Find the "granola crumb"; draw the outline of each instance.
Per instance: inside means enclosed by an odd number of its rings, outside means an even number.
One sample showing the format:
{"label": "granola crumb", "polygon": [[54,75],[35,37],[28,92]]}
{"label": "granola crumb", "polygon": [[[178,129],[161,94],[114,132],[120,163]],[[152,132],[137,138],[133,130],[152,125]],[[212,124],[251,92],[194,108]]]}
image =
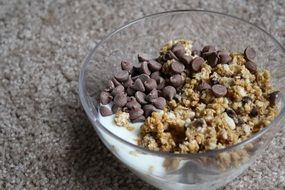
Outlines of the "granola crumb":
{"label": "granola crumb", "polygon": [[130,118],[129,113],[124,112],[120,111],[119,111],[117,112],[116,112],[114,120],[117,126],[124,127],[130,131],[133,131],[134,129],[135,128],[131,126],[130,122]]}

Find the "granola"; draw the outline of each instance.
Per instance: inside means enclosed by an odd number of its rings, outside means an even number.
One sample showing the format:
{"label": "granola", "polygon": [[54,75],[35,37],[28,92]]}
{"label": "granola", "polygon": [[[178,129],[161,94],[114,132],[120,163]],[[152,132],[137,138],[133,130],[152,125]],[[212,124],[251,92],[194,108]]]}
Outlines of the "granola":
{"label": "granola", "polygon": [[[139,145],[151,150],[157,151],[181,153],[193,153],[202,152],[215,149],[221,149],[240,142],[248,138],[263,128],[269,125],[278,114],[278,106],[269,97],[276,93],[270,83],[270,73],[266,70],[259,70],[255,67],[255,63],[251,59],[255,57],[254,52],[246,49],[245,53],[231,53],[227,55],[222,51],[217,51],[211,52],[211,47],[208,46],[204,47],[201,54],[193,54],[192,46],[190,41],[179,40],[170,42],[161,48],[161,56],[162,72],[166,75],[173,75],[173,70],[171,66],[177,59],[183,62],[188,57],[191,61],[185,64],[186,68],[181,74],[183,76],[184,84],[176,93],[173,99],[169,101],[163,111],[157,112],[152,112],[151,116],[147,117],[141,128]],[[178,52],[175,57],[164,61],[163,58],[168,55],[175,44],[180,44],[185,48],[183,57],[179,56]],[[194,63],[195,58],[202,56],[205,59],[201,64],[199,60]],[[214,56],[218,57],[216,60]]]}

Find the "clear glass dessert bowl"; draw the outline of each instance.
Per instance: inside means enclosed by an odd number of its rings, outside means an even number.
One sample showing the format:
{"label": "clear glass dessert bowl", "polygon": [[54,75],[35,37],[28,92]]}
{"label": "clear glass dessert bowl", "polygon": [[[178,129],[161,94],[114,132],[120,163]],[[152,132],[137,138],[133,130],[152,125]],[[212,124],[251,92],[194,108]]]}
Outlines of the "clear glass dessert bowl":
{"label": "clear glass dessert bowl", "polygon": [[[85,111],[99,136],[108,149],[124,164],[140,178],[160,189],[215,189],[223,186],[243,172],[267,146],[270,141],[283,125],[285,111],[283,99],[285,78],[284,48],[270,35],[263,30],[245,21],[235,17],[210,11],[190,10],[182,10],[159,13],[147,16],[131,22],[109,34],[92,50],[86,58],[80,73],[79,88],[80,98]],[[136,145],[134,137],[121,133],[112,122],[103,121],[98,111],[99,105],[96,98],[107,82],[120,68],[120,62],[126,59],[136,64],[137,54],[141,52],[157,57],[160,46],[173,39],[188,39],[193,40],[195,46],[200,48],[211,43],[231,51],[242,52],[248,46],[253,47],[257,53],[256,62],[260,68],[268,69],[271,73],[273,86],[281,92],[278,104],[280,113],[269,126],[256,133],[248,139],[237,144],[221,149],[208,151],[201,153],[178,154],[150,151]]]}

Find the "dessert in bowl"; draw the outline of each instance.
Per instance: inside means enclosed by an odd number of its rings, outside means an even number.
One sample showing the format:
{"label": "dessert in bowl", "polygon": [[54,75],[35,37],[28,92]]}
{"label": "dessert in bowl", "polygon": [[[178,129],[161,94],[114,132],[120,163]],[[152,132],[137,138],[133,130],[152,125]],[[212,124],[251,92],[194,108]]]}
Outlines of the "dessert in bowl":
{"label": "dessert in bowl", "polygon": [[145,181],[161,189],[215,189],[224,185],[244,171],[265,148],[274,135],[280,128],[284,110],[282,82],[285,78],[283,74],[285,69],[282,65],[284,56],[284,50],[277,41],[264,31],[255,26],[234,17],[212,12],[188,10],[189,11],[176,11],[154,14],[132,22],[115,31],[102,40],[87,57],[80,73],[80,97],[84,108],[95,129],[103,142],[117,158],[121,161],[131,170]]}

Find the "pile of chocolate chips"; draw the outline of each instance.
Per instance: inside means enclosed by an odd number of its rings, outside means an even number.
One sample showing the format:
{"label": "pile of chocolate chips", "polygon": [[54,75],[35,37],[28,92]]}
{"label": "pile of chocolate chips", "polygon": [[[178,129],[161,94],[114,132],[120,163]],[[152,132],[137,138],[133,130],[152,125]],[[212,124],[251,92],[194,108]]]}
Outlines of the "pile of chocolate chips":
{"label": "pile of chocolate chips", "polygon": [[[214,46],[209,45],[204,47],[201,51],[197,50],[192,50],[192,56],[187,55],[183,45],[179,43],[173,45],[169,51],[165,55],[159,56],[163,63],[164,62],[170,59],[174,59],[176,61],[170,66],[177,65],[181,65],[186,68],[187,74],[190,75],[201,71],[203,63],[207,62],[206,63],[212,67],[214,67],[218,64],[229,64],[232,59],[228,52],[220,50],[216,50]],[[219,81],[212,80],[210,84],[203,80],[198,86],[197,90],[202,91],[207,89],[211,90],[216,97],[221,97],[227,95],[227,88],[224,86],[219,84]],[[252,48],[248,48],[253,51],[248,51],[252,59],[256,56],[251,54],[256,53]],[[251,65],[254,65],[253,61]]]}
{"label": "pile of chocolate chips", "polygon": [[[108,81],[108,86],[100,95],[99,100],[102,105],[100,108],[100,112],[102,116],[108,116],[120,110],[130,113],[130,120],[133,122],[140,122],[144,121],[146,117],[150,116],[152,112],[162,110],[165,106],[167,101],[172,100],[176,93],[176,89],[182,87],[183,81],[181,74],[185,68],[183,64],[176,62],[172,65],[173,74],[166,75],[161,72],[162,65],[159,61],[159,58],[153,60],[144,54],[138,54],[138,65],[134,65],[126,61],[121,61],[121,70],[112,79]],[[105,105],[111,102],[113,103],[112,110],[111,110]]]}

